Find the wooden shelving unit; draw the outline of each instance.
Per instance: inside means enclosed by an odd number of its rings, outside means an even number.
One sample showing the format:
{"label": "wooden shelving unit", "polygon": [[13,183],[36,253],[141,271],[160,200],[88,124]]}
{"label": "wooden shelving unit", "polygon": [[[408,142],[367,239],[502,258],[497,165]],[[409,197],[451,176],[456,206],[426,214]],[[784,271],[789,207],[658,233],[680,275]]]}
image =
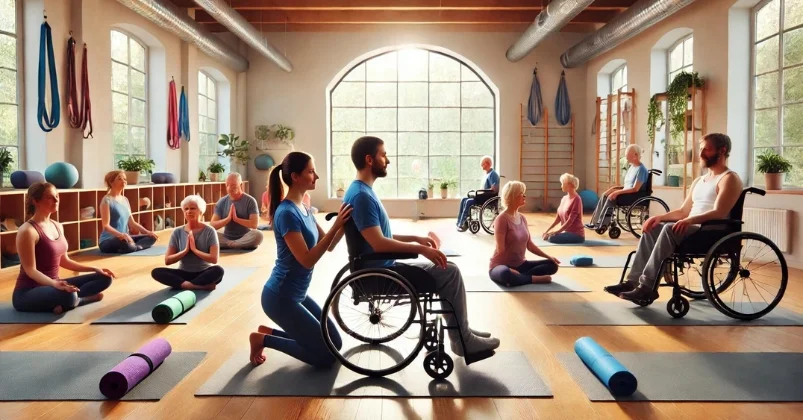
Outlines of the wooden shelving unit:
{"label": "wooden shelving unit", "polygon": [[[706,128],[705,88],[698,88],[694,86],[688,89],[688,107],[684,121],[683,134],[682,138],[676,139],[671,138],[671,129],[668,114],[667,97],[665,93],[656,95],[656,99],[660,104],[663,113],[666,117],[666,137],[663,157],[666,161],[666,170],[664,176],[667,188],[683,188],[684,199],[694,179],[700,175],[701,169],[697,157],[697,142],[701,136],[707,133]],[[672,185],[671,177],[677,177],[677,185]]]}
{"label": "wooden shelving unit", "polygon": [[611,94],[604,98],[597,96],[596,107],[597,161],[596,191],[599,195],[612,186],[621,185],[626,169],[622,169],[622,161],[625,156],[625,150],[629,144],[635,143],[635,111],[636,95],[635,90],[624,92],[620,90],[615,94]]}
{"label": "wooden shelving unit", "polygon": [[[205,183],[158,184],[140,184],[127,186],[124,192],[131,205],[134,218],[148,230],[159,231],[166,231],[185,224],[183,213],[179,206],[184,197],[194,194],[199,195],[208,203],[203,216],[206,221],[212,218],[216,202],[226,194],[225,182],[207,182]],[[59,193],[59,210],[53,218],[64,226],[64,234],[69,246],[68,251],[70,253],[96,248],[103,227],[98,209],[100,202],[106,193],[106,189],[61,189]],[[4,221],[8,218],[13,218],[18,226],[25,222],[25,203],[27,190],[1,190],[0,195],[0,221]],[[0,248],[4,251],[16,241],[17,230],[0,231]],[[146,197],[152,202],[147,209],[140,209],[139,200]],[[244,190],[248,192],[248,181],[244,181]],[[170,227],[165,222],[169,218],[173,222]]]}

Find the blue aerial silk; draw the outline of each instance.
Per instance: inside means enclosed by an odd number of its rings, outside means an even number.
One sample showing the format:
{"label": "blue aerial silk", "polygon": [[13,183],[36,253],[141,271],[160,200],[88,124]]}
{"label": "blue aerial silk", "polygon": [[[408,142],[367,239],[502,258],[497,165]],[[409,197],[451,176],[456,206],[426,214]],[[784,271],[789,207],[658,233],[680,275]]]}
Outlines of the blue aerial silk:
{"label": "blue aerial silk", "polygon": [[542,116],[542,109],[543,105],[542,100],[540,83],[537,76],[537,68],[533,72],[533,78],[528,105],[527,117],[530,123],[534,126],[539,122]]}
{"label": "blue aerial silk", "polygon": [[565,79],[565,72],[562,72],[560,81],[555,101],[555,105],[556,117],[559,124],[563,126],[569,123],[571,119],[571,109],[568,91]]}
{"label": "blue aerial silk", "polygon": [[190,134],[189,119],[188,104],[183,85],[182,87],[180,98],[179,111],[178,124],[179,134],[179,138],[186,141],[190,141]]}
{"label": "blue aerial silk", "polygon": [[[59,125],[60,119],[60,98],[58,88],[58,82],[51,30],[51,28],[46,21],[41,24],[38,76],[38,108],[37,117],[38,123],[41,129],[46,132],[50,132]],[[46,51],[50,75],[51,102],[52,106],[51,112],[49,115],[46,107],[45,96],[46,81],[45,60],[45,55]]]}

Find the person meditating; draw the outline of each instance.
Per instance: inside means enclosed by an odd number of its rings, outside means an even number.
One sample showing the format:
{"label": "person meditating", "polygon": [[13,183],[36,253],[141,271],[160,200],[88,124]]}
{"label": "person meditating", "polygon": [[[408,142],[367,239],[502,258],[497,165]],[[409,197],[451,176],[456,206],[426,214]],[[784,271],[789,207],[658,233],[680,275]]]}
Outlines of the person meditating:
{"label": "person meditating", "polygon": [[203,211],[206,207],[206,202],[198,195],[189,195],[182,201],[181,206],[186,222],[185,226],[173,230],[165,257],[165,265],[171,265],[179,262],[179,268],[158,267],[152,270],[151,274],[154,279],[161,283],[176,289],[203,290],[214,290],[217,284],[221,282],[224,272],[223,268],[217,264],[219,257],[219,244],[216,229],[200,221]]}
{"label": "person meditating", "polygon": [[[99,250],[104,253],[117,253],[122,254],[134,252],[152,247],[158,238],[156,234],[146,229],[136,221],[132,214],[130,204],[127,198],[123,195],[123,191],[127,185],[127,180],[124,171],[117,170],[107,173],[104,180],[109,192],[102,199],[99,207],[103,229],[99,241]],[[129,228],[136,229],[140,234],[130,235]]]}
{"label": "person meditating", "polygon": [[[321,308],[307,293],[311,281],[313,269],[326,250],[332,250],[342,235],[337,235],[350,216],[351,208],[345,204],[341,205],[338,216],[329,231],[325,233],[317,223],[309,207],[301,202],[307,190],[314,190],[318,179],[312,157],[306,153],[294,151],[288,154],[281,163],[270,173],[270,202],[269,215],[274,227],[273,231],[277,246],[277,258],[270,277],[263,289],[261,299],[263,311],[280,328],[274,329],[263,325],[249,335],[250,351],[250,360],[255,366],[264,363],[266,359],[263,353],[265,347],[272,348],[313,366],[323,368],[331,366],[336,360],[329,350],[324,340],[320,321],[322,314]],[[342,346],[342,340],[333,322],[327,319],[331,341],[339,350]],[[286,197],[280,177],[289,188]]]}
{"label": "person meditating", "polygon": [[[527,284],[546,283],[551,282],[551,275],[556,273],[560,262],[557,258],[549,256],[534,244],[531,238],[525,217],[518,211],[526,202],[526,185],[519,181],[511,181],[504,186],[500,195],[504,210],[496,219],[494,223],[496,249],[490,261],[490,278],[495,282],[506,287],[514,287]],[[530,261],[526,260],[525,255],[528,250],[534,254],[545,258],[544,260]]]}
{"label": "person meditating", "polygon": [[[576,191],[579,185],[579,179],[571,174],[565,173],[560,177],[561,189],[567,194],[562,198],[558,208],[556,217],[553,223],[543,234],[543,239],[552,243],[561,244],[579,244],[584,242],[585,238],[584,228],[582,222],[582,212],[583,210],[582,199]],[[561,224],[556,230],[552,231],[557,224]]]}
{"label": "person meditating", "polygon": [[226,180],[227,195],[221,198],[216,204],[210,224],[215,230],[224,229],[222,233],[218,231],[218,240],[222,249],[256,249],[263,241],[263,234],[258,230],[259,208],[256,200],[251,196],[245,193],[242,188],[242,179],[240,173],[230,173]]}
{"label": "person meditating", "polygon": [[[52,312],[58,315],[79,306],[99,301],[103,298],[102,292],[110,286],[114,275],[110,270],[83,265],[74,261],[67,255],[68,245],[61,224],[51,219],[51,215],[59,210],[59,197],[55,185],[38,182],[29,187],[26,197],[26,213],[29,218],[20,228],[17,234],[16,243],[21,262],[20,269],[12,297],[12,305],[19,312]],[[64,279],[59,278],[59,267],[78,272],[90,272],[90,274]]]}

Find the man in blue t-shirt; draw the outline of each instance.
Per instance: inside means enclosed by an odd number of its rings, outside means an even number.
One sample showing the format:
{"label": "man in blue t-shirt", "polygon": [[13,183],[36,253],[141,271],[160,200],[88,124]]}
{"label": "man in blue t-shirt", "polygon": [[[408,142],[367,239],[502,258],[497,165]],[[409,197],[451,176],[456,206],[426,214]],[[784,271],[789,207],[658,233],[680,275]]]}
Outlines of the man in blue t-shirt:
{"label": "man in blue t-shirt", "polygon": [[463,338],[463,347],[459,343],[459,332],[453,329],[448,330],[452,352],[459,356],[465,356],[464,352],[482,358],[491,356],[500,343],[498,339],[491,338],[489,334],[470,329],[468,325],[465,288],[460,271],[457,266],[448,261],[431,238],[411,235],[392,235],[388,214],[372,188],[376,179],[387,176],[387,167],[390,162],[385,151],[384,142],[377,137],[365,136],[356,140],[352,147],[351,158],[358,172],[357,179],[349,186],[342,200],[353,207],[351,218],[364,240],[360,253],[382,252],[387,253],[410,253],[422,255],[433,263],[404,264],[391,260],[372,261],[374,267],[385,267],[398,272],[414,283],[423,279],[410,278],[406,276],[412,265],[422,268],[431,276],[435,283],[435,289],[439,296],[449,302],[454,310],[454,314],[443,314],[448,326],[458,325]]}
{"label": "man in blue t-shirt", "polygon": [[591,223],[584,225],[590,229],[596,229],[602,226],[607,226],[612,215],[613,206],[617,204],[617,199],[629,194],[640,192],[645,189],[649,174],[647,168],[641,163],[640,159],[642,152],[641,147],[635,144],[631,144],[626,149],[625,157],[630,166],[625,175],[623,186],[616,186],[612,187],[603,193],[592,216]]}
{"label": "man in blue t-shirt", "polygon": [[[483,179],[482,190],[491,190],[494,194],[498,194],[500,183],[500,177],[497,172],[493,169],[493,159],[489,156],[484,156],[481,160],[481,167],[486,174]],[[458,217],[457,224],[458,231],[463,232],[468,229],[468,225],[467,220],[470,207],[476,202],[475,198],[464,197],[461,201]]]}

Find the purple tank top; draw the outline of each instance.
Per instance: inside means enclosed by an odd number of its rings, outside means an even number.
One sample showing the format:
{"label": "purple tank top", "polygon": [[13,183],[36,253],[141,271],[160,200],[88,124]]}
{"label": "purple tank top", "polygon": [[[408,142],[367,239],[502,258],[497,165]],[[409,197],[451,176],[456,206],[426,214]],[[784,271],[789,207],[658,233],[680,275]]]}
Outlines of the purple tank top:
{"label": "purple tank top", "polygon": [[[51,221],[56,227],[59,234],[58,238],[55,240],[50,239],[36,222],[30,219],[29,223],[35,228],[39,235],[39,239],[35,246],[36,269],[46,276],[54,280],[59,278],[59,273],[60,259],[68,251],[68,244],[63,234],[56,224]],[[38,287],[42,285],[28,276],[25,272],[21,264],[20,270],[14,290],[21,289],[28,289]]]}

